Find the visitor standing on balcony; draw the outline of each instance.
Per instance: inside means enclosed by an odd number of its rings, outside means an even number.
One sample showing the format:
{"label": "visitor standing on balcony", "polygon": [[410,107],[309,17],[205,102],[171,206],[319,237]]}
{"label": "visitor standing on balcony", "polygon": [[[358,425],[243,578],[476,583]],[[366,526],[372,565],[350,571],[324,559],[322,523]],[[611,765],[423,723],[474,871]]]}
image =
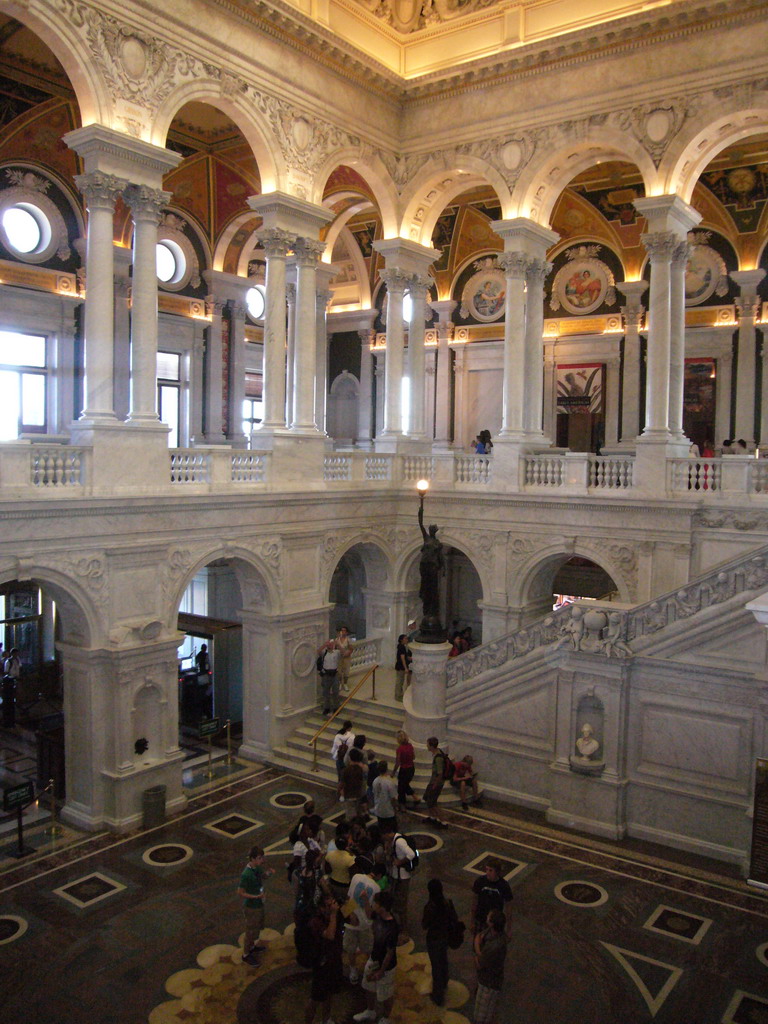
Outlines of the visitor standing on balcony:
{"label": "visitor standing on balcony", "polygon": [[323,703],[323,714],[327,715],[337,710],[339,703],[339,691],[338,668],[341,657],[341,652],[335,639],[330,639],[318,649],[318,656],[322,658],[322,668],[321,672]]}
{"label": "visitor standing on balcony", "polygon": [[338,673],[340,684],[340,691],[343,695],[349,692],[349,687],[348,683],[351,661],[351,655],[354,647],[350,640],[349,631],[346,625],[340,625],[335,641],[337,650],[341,653],[338,666]]}

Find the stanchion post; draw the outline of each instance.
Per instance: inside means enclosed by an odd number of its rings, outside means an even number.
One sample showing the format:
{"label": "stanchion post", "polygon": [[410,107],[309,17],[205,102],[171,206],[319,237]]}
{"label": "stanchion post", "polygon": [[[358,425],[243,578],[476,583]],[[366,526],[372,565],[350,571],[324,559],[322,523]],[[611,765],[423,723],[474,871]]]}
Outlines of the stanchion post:
{"label": "stanchion post", "polygon": [[45,830],[45,834],[54,838],[61,835],[63,832],[62,828],[57,825],[57,802],[54,789],[54,779],[50,778],[46,791],[50,791],[51,809],[51,825]]}
{"label": "stanchion post", "polygon": [[211,780],[214,776],[214,773],[212,769],[212,735],[208,735],[208,769],[206,773],[206,777]]}
{"label": "stanchion post", "polygon": [[372,676],[372,692],[371,701],[377,701],[376,692],[376,669],[374,666]]}
{"label": "stanchion post", "polygon": [[225,726],[227,734],[227,766],[230,766],[232,763],[231,746],[231,720],[227,719]]}

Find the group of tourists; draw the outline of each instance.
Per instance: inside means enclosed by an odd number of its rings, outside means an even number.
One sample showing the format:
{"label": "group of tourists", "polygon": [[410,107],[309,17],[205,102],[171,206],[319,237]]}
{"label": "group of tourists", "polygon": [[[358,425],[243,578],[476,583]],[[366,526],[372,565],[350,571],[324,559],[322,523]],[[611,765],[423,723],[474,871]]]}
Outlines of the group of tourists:
{"label": "group of tourists", "polygon": [[[333,839],[326,846],[321,819],[310,799],[290,833],[294,856],[287,866],[294,895],[294,938],[297,962],[312,973],[304,1020],[313,1024],[319,1009],[321,1023],[332,1024],[332,1001],[345,982],[362,987],[367,1007],[353,1016],[354,1021],[391,1024],[398,951],[408,940],[408,907],[412,876],[418,865],[418,855],[405,836],[392,826],[366,825],[363,820],[338,825]],[[473,884],[469,927],[477,976],[474,1024],[495,1024],[512,921],[506,912],[513,897],[508,882],[503,878],[501,862],[490,857]],[[462,945],[464,928],[440,878],[431,878],[427,885],[428,898],[422,910],[421,923],[432,971],[431,1002],[443,1007],[449,978],[449,951]],[[238,894],[243,900],[245,930],[242,962],[256,967],[265,944],[258,939],[264,924],[264,882],[274,872],[265,866],[264,849],[254,845],[240,879]]]}

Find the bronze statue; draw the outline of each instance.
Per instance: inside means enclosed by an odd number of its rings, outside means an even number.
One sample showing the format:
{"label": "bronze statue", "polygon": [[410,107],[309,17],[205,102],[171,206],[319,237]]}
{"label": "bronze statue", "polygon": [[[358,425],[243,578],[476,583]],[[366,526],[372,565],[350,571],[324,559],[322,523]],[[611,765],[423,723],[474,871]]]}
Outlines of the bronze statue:
{"label": "bronze statue", "polygon": [[437,538],[438,527],[434,523],[425,529],[423,521],[423,496],[422,494],[418,516],[418,520],[423,539],[419,568],[421,580],[419,595],[422,602],[423,616],[418,639],[427,642],[442,642],[445,638],[440,621],[439,580],[444,568],[443,545]]}

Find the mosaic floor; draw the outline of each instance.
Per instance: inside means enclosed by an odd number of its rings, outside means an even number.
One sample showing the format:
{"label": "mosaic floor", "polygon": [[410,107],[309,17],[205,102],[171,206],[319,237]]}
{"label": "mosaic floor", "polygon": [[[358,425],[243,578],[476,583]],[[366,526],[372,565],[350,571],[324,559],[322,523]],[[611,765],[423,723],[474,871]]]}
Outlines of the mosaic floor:
{"label": "mosaic floor", "polygon": [[[125,836],[66,834],[19,861],[0,853],[0,1019],[9,1024],[177,1024],[299,1024],[303,1019],[310,978],[294,961],[291,900],[284,869],[288,848],[286,835],[304,798],[313,795],[329,823],[341,812],[330,788],[276,770],[241,764],[238,775],[193,788],[186,814],[156,829]],[[551,829],[539,821],[487,800],[482,811],[448,811],[449,830],[435,835],[422,815],[410,813],[402,824],[424,854],[411,896],[411,942],[402,949],[393,1019],[396,1024],[468,1024],[472,1019],[474,971],[469,943],[449,955],[452,979],[445,1008],[435,1008],[429,999],[431,976],[419,922],[428,879],[439,875],[465,921],[468,917],[471,885],[489,855],[500,857],[514,894],[513,927],[499,1024],[754,1024],[768,1021],[768,899],[711,862],[658,853],[639,844],[610,844]],[[257,969],[241,963],[242,919],[235,890],[247,849],[261,842],[276,873],[267,883],[267,950]],[[348,1024],[365,1002],[359,987],[348,986],[334,1001],[333,1020]]]}

